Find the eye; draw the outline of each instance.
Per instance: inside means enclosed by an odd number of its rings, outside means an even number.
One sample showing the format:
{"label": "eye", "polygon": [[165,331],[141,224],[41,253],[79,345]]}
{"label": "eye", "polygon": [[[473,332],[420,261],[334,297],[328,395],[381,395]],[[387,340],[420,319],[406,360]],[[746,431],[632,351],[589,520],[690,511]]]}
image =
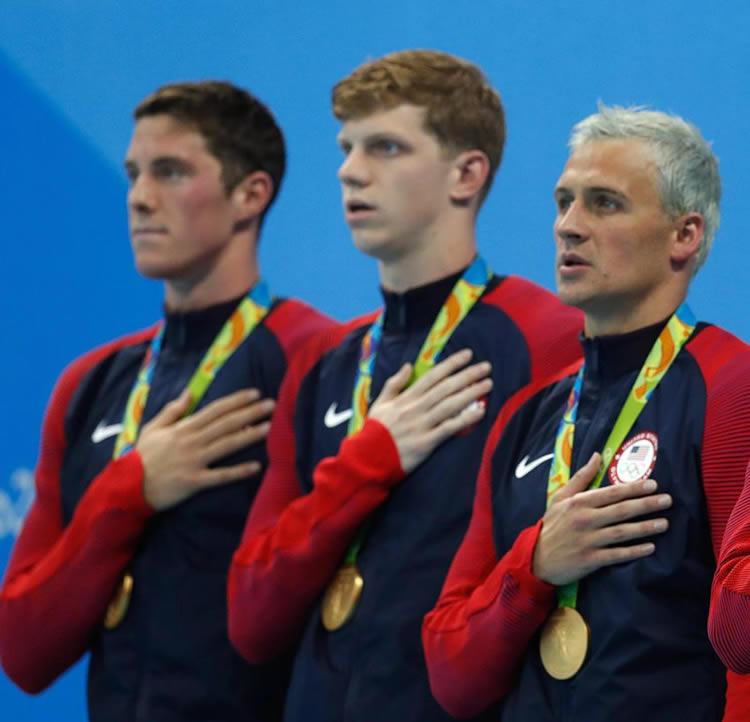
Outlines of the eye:
{"label": "eye", "polygon": [[564,213],[571,205],[573,201],[573,197],[568,194],[560,194],[555,197],[555,200],[558,213]]}
{"label": "eye", "polygon": [[595,209],[605,212],[614,212],[622,209],[623,205],[620,199],[608,193],[596,193],[592,199],[592,204]]}
{"label": "eye", "polygon": [[344,156],[348,156],[352,149],[352,144],[349,142],[343,141],[339,143],[339,147],[341,151]]}
{"label": "eye", "polygon": [[388,138],[381,138],[373,140],[370,144],[370,151],[375,154],[380,156],[389,157],[395,156],[401,153],[404,149],[403,145],[392,139]]}
{"label": "eye", "polygon": [[127,179],[129,184],[133,185],[136,180],[138,176],[138,170],[136,166],[132,164],[127,163],[124,167],[126,179]]}
{"label": "eye", "polygon": [[184,163],[172,158],[158,159],[152,164],[152,173],[154,178],[170,182],[179,180],[190,174],[190,168]]}

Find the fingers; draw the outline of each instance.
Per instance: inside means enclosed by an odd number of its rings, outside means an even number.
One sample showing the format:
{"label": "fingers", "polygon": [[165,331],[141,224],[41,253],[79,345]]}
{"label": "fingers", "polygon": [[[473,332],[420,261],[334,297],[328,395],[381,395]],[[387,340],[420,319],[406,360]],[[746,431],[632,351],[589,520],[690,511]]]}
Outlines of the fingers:
{"label": "fingers", "polygon": [[243,389],[213,401],[187,418],[183,419],[181,423],[183,427],[190,429],[202,429],[217,419],[223,416],[250,404],[260,399],[260,392],[256,389]]}
{"label": "fingers", "polygon": [[622,544],[645,537],[663,533],[668,530],[668,521],[664,518],[660,518],[634,522],[621,523],[602,528],[595,533],[592,538],[595,545],[601,547],[608,547]]}
{"label": "fingers", "polygon": [[[492,378],[476,378],[481,375],[474,366],[461,373],[467,375],[467,380],[454,383],[456,376],[443,382],[445,386],[444,393],[448,394],[434,405],[426,414],[426,419],[429,426],[436,427],[446,422],[452,422],[460,417],[473,403],[490,393],[493,385]],[[477,410],[482,405],[477,405],[473,410]],[[482,366],[489,367],[489,363]],[[426,400],[426,406],[430,402]],[[474,372],[469,376],[470,371]]]}
{"label": "fingers", "polygon": [[625,500],[596,509],[592,517],[593,522],[595,526],[602,527],[621,522],[626,520],[664,510],[670,507],[672,503],[672,497],[668,494],[650,494],[646,496]]}
{"label": "fingers", "polygon": [[597,569],[638,559],[653,554],[655,550],[655,545],[649,542],[641,544],[600,549],[592,555],[592,567],[588,573]]}
{"label": "fingers", "polygon": [[586,491],[596,476],[600,468],[601,462],[601,454],[594,452],[590,458],[570,479],[567,484],[555,493],[550,502],[550,506],[563,500],[570,498],[576,494]]}
{"label": "fingers", "polygon": [[421,396],[425,395],[427,391],[445,379],[452,376],[459,370],[468,364],[472,357],[472,351],[469,349],[465,349],[453,354],[428,371],[409,388],[406,393],[415,396]]}
{"label": "fingers", "polygon": [[397,397],[407,385],[411,376],[412,370],[412,365],[407,363],[402,366],[397,373],[388,378],[383,387],[378,397],[374,403],[389,401]]}
{"label": "fingers", "polygon": [[653,494],[657,487],[657,483],[652,479],[647,479],[636,482],[608,485],[595,490],[591,490],[588,495],[587,502],[591,507],[600,508],[607,507],[627,499],[642,497]]}
{"label": "fingers", "polygon": [[[442,380],[425,392],[420,402],[423,409],[427,413],[440,415],[440,408],[444,402],[461,393],[466,389],[486,378],[491,370],[491,365],[487,362],[482,362],[463,369]],[[465,405],[479,397],[466,397]],[[463,406],[458,406],[450,415],[457,413]]]}
{"label": "fingers", "polygon": [[151,428],[161,428],[172,425],[180,420],[187,412],[190,404],[191,396],[189,391],[186,388],[177,398],[165,405],[162,409],[148,424]]}
{"label": "fingers", "polygon": [[270,420],[262,423],[251,426],[247,426],[232,433],[228,433],[221,436],[216,439],[204,448],[201,455],[202,460],[207,464],[214,462],[234,452],[254,444],[264,439],[267,435],[271,427]]}
{"label": "fingers", "polygon": [[653,554],[656,548],[654,542],[634,543],[644,538],[664,533],[669,525],[665,517],[645,519],[641,517],[661,512],[671,506],[673,500],[669,494],[655,494],[656,482],[651,479],[625,484],[617,484],[592,490],[585,490],[599,465],[600,459],[598,453],[576,474],[562,491],[570,492],[569,486],[580,490],[567,497],[559,492],[545,514],[541,535],[534,554],[533,568],[539,577],[553,584],[559,585],[578,580],[602,567],[625,562]]}
{"label": "fingers", "polygon": [[263,399],[227,412],[206,424],[201,428],[194,431],[195,443],[207,446],[224,437],[245,429],[258,427],[266,424],[261,422],[266,422],[271,416],[275,407],[275,402],[271,399]]}
{"label": "fingers", "polygon": [[261,471],[262,467],[259,462],[255,461],[238,464],[231,466],[206,469],[199,473],[196,478],[196,482],[202,487],[221,485],[256,475]]}
{"label": "fingers", "polygon": [[[446,419],[432,430],[428,435],[428,444],[434,448],[450,437],[463,430],[479,422],[486,412],[486,406],[484,402],[476,400],[467,405],[457,414]],[[479,395],[485,395],[491,387],[491,381],[487,392]]]}

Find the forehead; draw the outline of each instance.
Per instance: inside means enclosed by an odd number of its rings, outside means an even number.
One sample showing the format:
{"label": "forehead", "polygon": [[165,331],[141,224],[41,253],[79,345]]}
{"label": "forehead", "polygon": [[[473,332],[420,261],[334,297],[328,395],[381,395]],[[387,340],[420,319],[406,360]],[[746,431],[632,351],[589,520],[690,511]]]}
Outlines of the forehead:
{"label": "forehead", "polygon": [[136,122],[126,155],[126,159],[134,159],[140,157],[174,156],[194,159],[203,155],[209,155],[203,135],[188,124],[181,122],[166,114],[143,117]]}
{"label": "forehead", "polygon": [[338,136],[339,141],[352,141],[378,134],[396,134],[416,139],[421,138],[435,140],[425,127],[425,120],[426,108],[406,103],[387,110],[378,110],[368,115],[344,121]]}
{"label": "forehead", "polygon": [[653,195],[659,197],[657,170],[652,151],[645,140],[629,138],[588,141],[571,154],[557,183],[557,189],[564,188],[574,190],[594,187],[614,189],[627,196],[638,196]]}

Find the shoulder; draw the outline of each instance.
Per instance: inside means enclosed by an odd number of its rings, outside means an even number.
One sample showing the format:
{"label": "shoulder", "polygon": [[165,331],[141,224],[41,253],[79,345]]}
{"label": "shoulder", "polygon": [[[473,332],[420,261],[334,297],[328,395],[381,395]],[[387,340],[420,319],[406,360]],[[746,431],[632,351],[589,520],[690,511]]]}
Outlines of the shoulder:
{"label": "shoulder", "polygon": [[500,310],[507,316],[523,338],[529,354],[532,378],[544,378],[549,377],[581,356],[579,335],[583,327],[583,315],[579,310],[564,304],[550,291],[532,282],[517,276],[508,276],[483,296],[483,302]]}
{"label": "shoulder", "polygon": [[356,336],[358,339],[377,317],[378,312],[373,312],[342,323],[331,322],[307,337],[290,362],[287,378],[287,383],[292,384],[298,387],[314,368],[320,364],[328,354],[333,353],[340,347]]}
{"label": "shoulder", "polygon": [[[706,392],[706,414],[704,443],[708,446],[718,446],[730,448],[735,455],[745,448],[750,437],[750,346],[737,337],[718,326],[699,324],[698,331],[685,347],[695,361],[704,381]],[[746,457],[741,463],[746,464]]]}
{"label": "shoulder", "polygon": [[729,383],[736,383],[745,380],[750,373],[750,346],[736,336],[718,326],[703,323],[699,323],[696,332],[686,345],[686,349],[696,362],[703,377],[709,391],[715,387],[722,387]]}
{"label": "shoulder", "polygon": [[523,330],[531,331],[561,323],[568,328],[582,329],[584,315],[578,310],[562,303],[554,293],[531,281],[517,276],[507,276],[484,295],[483,302],[501,309]]}
{"label": "shoulder", "polygon": [[46,420],[46,425],[61,423],[72,400],[82,385],[83,381],[92,371],[122,350],[131,347],[150,342],[158,331],[159,323],[148,328],[126,335],[96,347],[80,356],[67,365],[58,378],[48,405]]}
{"label": "shoulder", "polygon": [[334,328],[339,325],[336,321],[308,304],[296,299],[280,299],[275,304],[264,322],[264,326],[274,335],[281,347],[286,358],[291,358],[310,338]]}
{"label": "shoulder", "polygon": [[95,367],[125,348],[151,341],[158,331],[159,323],[150,327],[121,337],[96,347],[80,356],[67,365],[58,379],[57,387],[68,387],[75,388],[83,377]]}

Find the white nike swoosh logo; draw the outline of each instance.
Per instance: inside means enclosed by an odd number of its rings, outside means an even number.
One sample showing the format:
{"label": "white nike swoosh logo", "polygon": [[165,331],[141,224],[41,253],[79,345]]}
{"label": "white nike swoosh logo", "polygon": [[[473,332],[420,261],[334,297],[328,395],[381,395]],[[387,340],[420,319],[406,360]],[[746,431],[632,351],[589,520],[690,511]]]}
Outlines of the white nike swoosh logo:
{"label": "white nike swoosh logo", "polygon": [[537,467],[543,463],[554,458],[554,454],[550,453],[540,457],[529,463],[529,459],[528,455],[520,461],[515,470],[515,476],[520,479],[525,476]]}
{"label": "white nike swoosh logo", "polygon": [[338,403],[333,402],[326,412],[324,419],[325,426],[329,428],[333,428],[349,420],[353,414],[353,409],[348,409],[337,412],[336,408]]}
{"label": "white nike swoosh logo", "polygon": [[99,423],[92,433],[91,437],[92,443],[99,443],[104,440],[121,432],[123,428],[123,424],[121,423],[106,425],[102,422]]}

